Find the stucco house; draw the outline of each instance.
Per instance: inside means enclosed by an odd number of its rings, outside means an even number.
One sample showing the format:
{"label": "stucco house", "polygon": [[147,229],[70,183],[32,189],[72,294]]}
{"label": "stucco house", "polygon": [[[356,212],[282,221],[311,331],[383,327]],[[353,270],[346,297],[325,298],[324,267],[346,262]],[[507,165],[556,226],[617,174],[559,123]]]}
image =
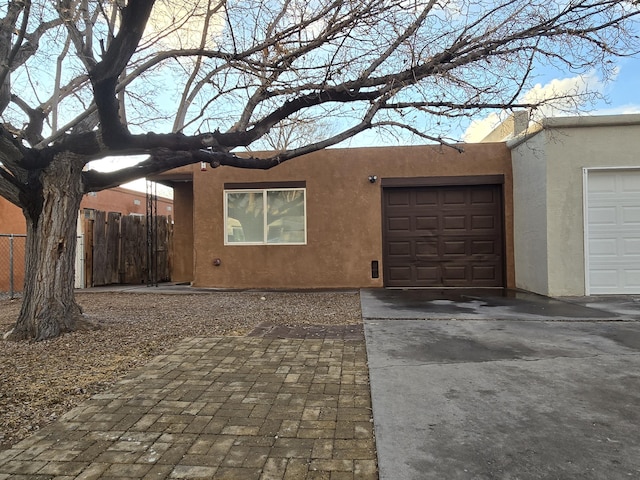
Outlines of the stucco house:
{"label": "stucco house", "polygon": [[510,152],[505,143],[466,144],[462,153],[452,148],[439,146],[385,147],[322,150],[288,162],[268,171],[246,170],[223,167],[202,171],[198,164],[162,174],[162,181],[174,187],[174,260],[172,280],[200,286],[223,288],[306,288],[413,287],[514,287],[512,176]]}
{"label": "stucco house", "polygon": [[601,294],[640,294],[640,114],[629,115],[550,118],[543,121],[540,128],[507,141],[513,161],[514,238],[516,287],[550,296],[577,296]]}
{"label": "stucco house", "polygon": [[463,152],[440,146],[383,147],[323,150],[291,161],[269,171],[253,171],[223,167],[201,171],[200,166],[185,167],[162,175],[162,181],[174,188],[174,281],[215,288],[265,288],[284,289],[386,287],[498,287],[517,288],[551,296],[640,292],[640,115],[552,118],[519,135],[513,135],[524,125],[521,115],[495,131],[485,143],[461,145]]}

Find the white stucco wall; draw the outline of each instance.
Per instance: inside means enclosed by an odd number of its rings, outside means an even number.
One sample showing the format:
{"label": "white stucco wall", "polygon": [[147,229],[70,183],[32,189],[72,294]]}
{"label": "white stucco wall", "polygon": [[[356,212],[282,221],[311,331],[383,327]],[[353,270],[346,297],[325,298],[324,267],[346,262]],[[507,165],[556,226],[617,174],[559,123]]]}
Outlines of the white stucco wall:
{"label": "white stucco wall", "polygon": [[[584,215],[583,168],[612,168],[640,166],[640,115],[621,115],[617,116],[583,117],[546,119],[542,131],[520,143],[512,141],[512,153],[514,157],[514,200],[516,267],[516,283],[525,289],[553,296],[585,295]],[[537,229],[543,223],[536,213],[521,213],[530,204],[533,211],[537,213],[542,201],[534,197],[545,195],[538,186],[525,185],[530,181],[543,182],[540,171],[531,173],[532,167],[516,169],[516,164],[536,165],[540,160],[534,153],[541,149],[544,153],[539,155],[546,160],[546,263],[544,259],[545,248],[526,246],[528,241],[544,241],[544,234],[518,235],[518,229],[523,220],[517,218],[522,214],[534,220]],[[529,253],[523,258],[532,263],[537,255],[541,255],[538,261],[547,265],[547,292],[541,289],[544,283],[539,277],[544,275],[540,266],[534,267],[533,273],[522,270],[527,264],[518,264],[518,251]],[[519,194],[518,189],[521,184],[524,191]],[[532,175],[528,179],[522,175]]]}
{"label": "white stucco wall", "polygon": [[512,149],[513,174],[514,182],[513,192],[514,210],[514,254],[516,277],[516,287],[522,289],[546,295],[548,294],[547,241],[547,178],[546,153],[544,147],[544,136],[539,134],[534,136],[527,141]]}

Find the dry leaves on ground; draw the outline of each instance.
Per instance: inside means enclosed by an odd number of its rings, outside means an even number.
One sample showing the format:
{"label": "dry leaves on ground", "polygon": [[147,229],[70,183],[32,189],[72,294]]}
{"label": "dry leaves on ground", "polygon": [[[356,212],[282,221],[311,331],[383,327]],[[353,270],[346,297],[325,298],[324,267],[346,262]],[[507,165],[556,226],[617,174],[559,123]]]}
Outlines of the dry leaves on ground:
{"label": "dry leaves on ground", "polygon": [[[51,340],[37,343],[0,341],[0,450],[8,447],[59,416],[90,396],[107,388],[129,371],[170,348],[182,338],[196,336],[244,335],[263,322],[281,325],[347,325],[361,323],[359,295],[355,292],[318,292],[302,293],[280,292],[220,292],[193,294],[129,293],[88,293],[77,293],[77,299],[87,317],[102,327],[94,331],[80,331]],[[0,332],[7,331],[15,320],[20,308],[20,300],[0,300]]]}

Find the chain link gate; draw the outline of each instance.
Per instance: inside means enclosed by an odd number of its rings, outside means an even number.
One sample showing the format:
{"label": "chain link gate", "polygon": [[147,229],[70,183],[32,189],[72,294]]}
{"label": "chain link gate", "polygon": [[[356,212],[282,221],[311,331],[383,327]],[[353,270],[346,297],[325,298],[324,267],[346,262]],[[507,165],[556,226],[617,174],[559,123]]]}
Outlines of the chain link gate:
{"label": "chain link gate", "polygon": [[22,234],[0,234],[0,296],[6,295],[11,299],[15,298],[18,292],[22,292],[24,284],[25,265],[26,235]]}

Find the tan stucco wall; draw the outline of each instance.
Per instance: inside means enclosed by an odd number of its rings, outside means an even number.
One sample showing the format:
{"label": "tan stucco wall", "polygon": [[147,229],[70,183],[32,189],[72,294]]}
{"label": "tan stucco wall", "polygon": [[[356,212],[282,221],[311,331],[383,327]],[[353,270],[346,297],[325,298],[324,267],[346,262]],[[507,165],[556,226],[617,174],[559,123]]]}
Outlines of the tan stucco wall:
{"label": "tan stucco wall", "polygon": [[175,212],[173,243],[171,280],[175,282],[190,282],[193,278],[193,186],[192,182],[180,182],[173,185]]}
{"label": "tan stucco wall", "polygon": [[[505,246],[508,286],[514,286],[512,223],[512,182],[509,151],[503,143],[491,144],[467,145],[464,153],[440,146],[391,148],[329,149],[290,161],[269,171],[245,170],[225,167],[200,173],[199,164],[192,167],[194,186],[194,266],[193,285],[224,288],[346,288],[383,286],[383,278],[371,279],[371,261],[379,260],[382,273],[382,196],[381,179],[404,177],[459,176],[505,174]],[[307,201],[307,246],[270,245],[266,246],[225,246],[223,224],[223,186],[225,182],[265,182],[306,181]],[[377,175],[379,181],[372,185],[368,180],[368,175]],[[216,258],[221,260],[221,266],[213,266]],[[179,197],[174,200],[177,208]]]}
{"label": "tan stucco wall", "polygon": [[[553,296],[585,295],[584,215],[583,168],[606,167],[628,167],[640,165],[639,150],[640,128],[640,115],[623,115],[618,116],[585,117],[548,119],[544,124],[544,129],[536,135],[513,149],[521,156],[517,163],[540,162],[534,153],[543,149],[547,167],[546,176],[547,191],[546,196],[547,212],[546,217],[546,259],[541,257],[539,261],[546,264],[548,270],[547,291],[530,290]],[[541,180],[538,178],[520,178],[520,171],[514,156],[515,194],[515,204],[519,205],[522,194],[518,192],[521,184]],[[527,248],[523,241],[523,237],[517,236],[515,247],[517,259],[520,251]],[[529,274],[516,259],[517,279]],[[522,215],[521,209],[516,205],[516,216]],[[544,241],[542,233],[534,238]],[[517,280],[518,285],[523,284],[521,280]]]}

